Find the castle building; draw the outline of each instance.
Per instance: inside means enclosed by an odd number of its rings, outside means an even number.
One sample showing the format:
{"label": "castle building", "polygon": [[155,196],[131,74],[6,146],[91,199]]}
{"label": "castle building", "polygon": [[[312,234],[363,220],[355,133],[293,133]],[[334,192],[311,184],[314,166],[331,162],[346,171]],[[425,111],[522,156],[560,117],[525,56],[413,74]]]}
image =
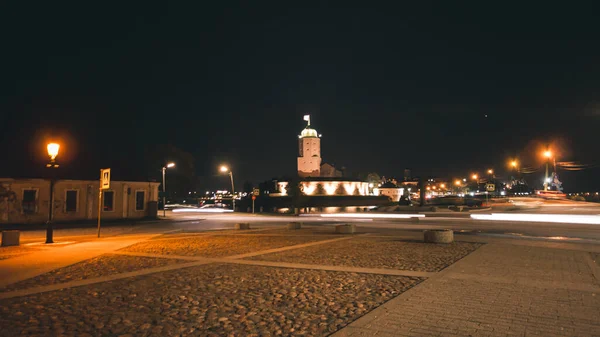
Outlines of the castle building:
{"label": "castle building", "polygon": [[298,175],[301,177],[319,177],[321,173],[321,158],[320,139],[321,135],[319,135],[315,129],[311,128],[310,123],[310,115],[305,115],[304,120],[308,122],[306,127],[299,136],[299,155],[297,159],[298,165]]}

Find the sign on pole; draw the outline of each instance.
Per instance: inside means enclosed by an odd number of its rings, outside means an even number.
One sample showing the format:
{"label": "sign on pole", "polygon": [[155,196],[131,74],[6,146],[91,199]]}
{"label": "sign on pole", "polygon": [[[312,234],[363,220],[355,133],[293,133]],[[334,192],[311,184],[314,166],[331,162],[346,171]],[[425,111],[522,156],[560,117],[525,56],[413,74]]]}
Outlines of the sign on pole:
{"label": "sign on pole", "polygon": [[110,188],[110,168],[105,168],[107,169],[100,169],[100,182],[99,186],[98,209],[98,223],[97,236],[99,239],[100,235],[101,222],[102,202],[102,198],[103,190],[106,190]]}
{"label": "sign on pole", "polygon": [[487,184],[486,185],[486,190],[490,192],[496,191],[495,190],[495,184],[489,183]]}
{"label": "sign on pole", "polygon": [[101,169],[101,189],[104,190],[109,189],[110,187],[110,168],[106,168],[108,169]]}
{"label": "sign on pole", "polygon": [[253,195],[255,196],[259,196],[260,194],[260,190],[258,188],[254,188],[253,191]]}

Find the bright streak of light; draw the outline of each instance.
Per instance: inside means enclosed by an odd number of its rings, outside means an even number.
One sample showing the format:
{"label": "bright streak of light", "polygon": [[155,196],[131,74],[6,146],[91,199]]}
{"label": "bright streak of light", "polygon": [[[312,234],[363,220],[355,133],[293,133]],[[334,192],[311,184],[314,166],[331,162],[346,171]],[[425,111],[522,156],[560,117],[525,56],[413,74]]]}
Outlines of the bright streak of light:
{"label": "bright streak of light", "polygon": [[592,215],[581,215],[559,214],[536,214],[514,213],[493,213],[491,214],[472,214],[470,218],[477,220],[507,221],[545,222],[556,223],[591,224],[600,224],[600,216]]}
{"label": "bright streak of light", "polygon": [[220,213],[233,212],[233,210],[223,209],[213,208],[197,209],[183,208],[181,209],[173,209],[172,212],[176,212],[178,213],[182,212],[191,213]]}
{"label": "bright streak of light", "polygon": [[306,215],[300,215],[303,216],[316,216],[332,218],[365,218],[369,219],[378,218],[401,219],[414,218],[420,218],[426,216],[423,214],[375,214],[353,213],[334,213],[330,214]]}

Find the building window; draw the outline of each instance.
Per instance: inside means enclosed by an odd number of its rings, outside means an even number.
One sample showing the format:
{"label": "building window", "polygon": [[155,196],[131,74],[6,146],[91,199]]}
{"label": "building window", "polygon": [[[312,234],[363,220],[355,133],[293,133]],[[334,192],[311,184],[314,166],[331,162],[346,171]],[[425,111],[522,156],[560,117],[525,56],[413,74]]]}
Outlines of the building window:
{"label": "building window", "polygon": [[103,211],[108,212],[114,211],[114,191],[104,191],[103,194]]}
{"label": "building window", "polygon": [[68,190],[66,191],[65,202],[65,212],[77,212],[78,200],[78,190]]}
{"label": "building window", "polygon": [[145,208],[145,191],[136,191],[135,198],[135,210],[138,211],[143,211]]}
{"label": "building window", "polygon": [[38,190],[36,189],[24,189],[23,192],[22,205],[22,209],[24,214],[32,214],[37,213],[37,194]]}

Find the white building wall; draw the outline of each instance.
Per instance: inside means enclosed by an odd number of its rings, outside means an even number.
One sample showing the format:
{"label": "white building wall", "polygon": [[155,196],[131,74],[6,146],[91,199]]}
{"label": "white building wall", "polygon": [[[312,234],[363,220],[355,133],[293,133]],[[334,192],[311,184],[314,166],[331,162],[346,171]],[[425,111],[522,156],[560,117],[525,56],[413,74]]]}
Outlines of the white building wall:
{"label": "white building wall", "polygon": [[[43,223],[48,219],[50,199],[50,181],[42,179],[18,179],[0,178],[0,223]],[[69,180],[57,180],[54,186],[54,200],[53,221],[71,221],[96,219],[98,214],[98,195],[99,181]],[[156,216],[149,207],[148,202],[158,202],[158,189],[159,183],[153,182],[135,182],[113,181],[109,190],[114,192],[112,210],[108,211],[102,210],[102,219],[141,218],[148,216]],[[24,202],[25,191],[35,191],[35,198],[29,205]],[[136,207],[136,192],[144,193],[143,207]],[[67,209],[67,194],[74,196],[74,207]]]}
{"label": "white building wall", "polygon": [[[355,195],[355,193],[358,189],[358,195],[364,196],[368,195],[369,190],[367,182],[343,181],[303,181],[302,183],[304,194],[309,195]],[[278,188],[281,193],[276,195],[287,196],[287,190],[288,182],[278,182]],[[323,188],[319,189],[319,184]]]}
{"label": "white building wall", "polygon": [[403,188],[379,188],[379,195],[390,197],[391,201],[398,202],[403,194]]}

